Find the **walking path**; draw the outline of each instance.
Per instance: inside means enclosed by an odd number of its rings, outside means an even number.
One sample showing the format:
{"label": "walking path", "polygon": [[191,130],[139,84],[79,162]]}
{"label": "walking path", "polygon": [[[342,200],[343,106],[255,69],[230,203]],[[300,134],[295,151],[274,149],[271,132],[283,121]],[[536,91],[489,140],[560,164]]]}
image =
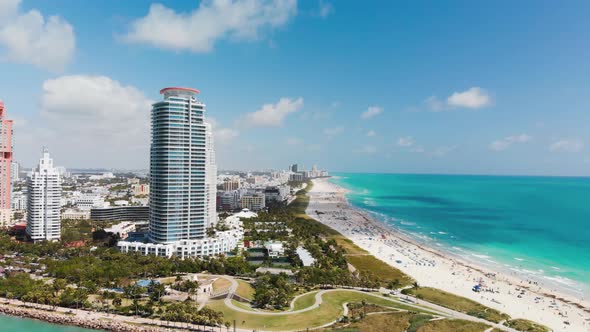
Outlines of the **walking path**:
{"label": "walking path", "polygon": [[[298,310],[294,310],[294,304],[296,299],[307,294],[303,294],[291,300],[290,310],[282,312],[265,312],[248,310],[237,306],[233,304],[232,299],[233,295],[237,289],[238,285],[237,281],[233,278],[228,276],[218,276],[231,282],[228,295],[224,300],[224,304],[229,308],[235,311],[255,315],[261,315],[274,316],[299,314],[316,309],[323,303],[323,295],[332,292],[354,292],[382,299],[386,299],[394,303],[400,304],[422,310],[427,310],[444,317],[452,318],[487,324],[498,329],[509,332],[519,332],[500,323],[495,323],[440,306],[432,303],[421,300],[411,296],[405,296],[406,301],[397,300],[392,298],[387,298],[374,294],[355,289],[331,289],[319,291],[315,295],[315,300],[314,304],[306,308]],[[344,315],[346,315],[348,309],[344,305]]]}

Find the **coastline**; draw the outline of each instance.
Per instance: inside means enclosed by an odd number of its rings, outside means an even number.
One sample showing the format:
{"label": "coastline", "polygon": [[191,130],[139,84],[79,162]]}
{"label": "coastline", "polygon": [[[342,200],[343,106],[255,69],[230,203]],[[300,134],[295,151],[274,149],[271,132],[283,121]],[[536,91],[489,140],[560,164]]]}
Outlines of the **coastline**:
{"label": "coastline", "polygon": [[161,326],[146,326],[153,324],[154,321],[143,318],[132,317],[109,314],[101,312],[88,311],[58,307],[54,309],[46,305],[40,305],[22,302],[22,301],[0,298],[0,315],[12,316],[20,318],[31,319],[53,324],[67,326],[72,326],[99,331],[128,332],[161,332],[178,331],[177,329],[173,329]]}
{"label": "coastline", "polygon": [[[529,319],[545,325],[557,331],[590,331],[590,303],[584,299],[576,298],[568,294],[560,293],[528,280],[522,280],[516,276],[498,271],[493,271],[490,267],[476,263],[431,247],[418,241],[386,224],[377,220],[367,212],[353,207],[346,198],[347,190],[325,179],[315,179],[313,189],[308,193],[310,200],[306,213],[311,217],[336,230],[379,259],[411,276],[422,286],[433,287],[468,298],[504,312],[515,318]],[[472,292],[471,287],[480,281],[495,292]],[[526,290],[524,294],[520,294],[521,290]],[[565,325],[565,320],[571,325]]]}

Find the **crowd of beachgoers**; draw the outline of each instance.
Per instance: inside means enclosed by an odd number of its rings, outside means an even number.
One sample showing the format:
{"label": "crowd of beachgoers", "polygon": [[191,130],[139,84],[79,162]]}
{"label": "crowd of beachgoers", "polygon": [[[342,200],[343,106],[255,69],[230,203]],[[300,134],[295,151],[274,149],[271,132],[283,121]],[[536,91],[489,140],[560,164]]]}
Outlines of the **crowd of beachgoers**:
{"label": "crowd of beachgoers", "polygon": [[310,202],[307,210],[307,214],[344,235],[371,254],[414,278],[420,286],[436,288],[471,299],[506,313],[515,318],[525,318],[545,325],[557,331],[590,331],[590,303],[582,298],[576,298],[535,280],[527,280],[515,272],[503,271],[491,271],[488,266],[481,266],[473,262],[426,245],[390,226],[373,218],[369,213],[351,206],[346,198],[347,190],[325,179],[316,179],[310,193]]}

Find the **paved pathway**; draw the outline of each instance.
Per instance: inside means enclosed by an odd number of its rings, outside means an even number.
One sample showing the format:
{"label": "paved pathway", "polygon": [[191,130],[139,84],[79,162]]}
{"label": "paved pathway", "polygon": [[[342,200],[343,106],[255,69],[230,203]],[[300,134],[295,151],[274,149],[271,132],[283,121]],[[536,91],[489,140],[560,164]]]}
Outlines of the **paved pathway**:
{"label": "paved pathway", "polygon": [[[237,281],[233,278],[228,276],[217,276],[229,280],[231,284],[228,295],[224,300],[225,305],[229,308],[236,311],[249,314],[274,316],[298,314],[313,310],[321,306],[323,302],[323,295],[330,292],[354,292],[376,297],[382,299],[386,299],[394,303],[400,304],[422,310],[427,310],[444,317],[459,319],[487,324],[498,329],[509,332],[519,332],[511,328],[505,326],[500,323],[497,324],[486,320],[475,317],[453,310],[428,302],[409,296],[404,296],[401,301],[393,298],[385,298],[379,295],[369,293],[356,289],[331,289],[319,291],[315,295],[315,303],[307,308],[293,311],[295,300],[300,297],[306,294],[303,294],[293,299],[290,305],[290,310],[283,312],[265,312],[248,310],[234,305],[231,300],[233,295],[237,289],[238,285]],[[343,312],[347,313],[346,305]]]}

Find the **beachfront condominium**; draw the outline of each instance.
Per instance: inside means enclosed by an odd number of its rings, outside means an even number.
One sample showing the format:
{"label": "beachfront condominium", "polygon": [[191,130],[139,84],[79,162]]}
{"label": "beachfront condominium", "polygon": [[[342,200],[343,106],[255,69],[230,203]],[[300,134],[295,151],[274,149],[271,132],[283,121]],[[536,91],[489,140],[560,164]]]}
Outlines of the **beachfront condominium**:
{"label": "beachfront condominium", "polygon": [[13,133],[12,124],[12,120],[6,119],[4,103],[0,99],[0,226],[5,225],[10,222],[11,214],[11,182],[12,174],[11,170],[12,162],[12,155],[13,143],[12,139]]}
{"label": "beachfront condominium", "polygon": [[217,232],[216,237],[207,238],[207,229],[215,226],[217,219],[216,207],[217,171],[211,125],[205,121],[205,104],[197,99],[198,89],[173,87],[160,90],[164,100],[152,104],[151,120],[152,124],[150,159],[149,243],[119,241],[118,246],[122,252],[136,251],[145,254],[153,254],[163,256],[177,255],[181,257],[212,255],[221,253],[234,249],[243,234],[238,231],[227,233]]}
{"label": "beachfront condominium", "polygon": [[27,219],[26,234],[34,241],[55,241],[60,239],[60,219],[61,179],[59,173],[54,166],[47,148],[43,148],[42,156],[37,167],[27,179]]}
{"label": "beachfront condominium", "polygon": [[[215,217],[215,187],[211,200],[210,174],[215,166],[210,125],[205,122],[205,104],[195,98],[199,90],[187,88],[165,88],[160,91],[164,99],[153,104],[151,117],[152,125],[152,136],[150,158],[150,223],[149,236],[151,241],[158,243],[172,243],[181,240],[203,239],[206,235],[206,229]],[[213,205],[213,211],[209,206],[211,201]]]}

